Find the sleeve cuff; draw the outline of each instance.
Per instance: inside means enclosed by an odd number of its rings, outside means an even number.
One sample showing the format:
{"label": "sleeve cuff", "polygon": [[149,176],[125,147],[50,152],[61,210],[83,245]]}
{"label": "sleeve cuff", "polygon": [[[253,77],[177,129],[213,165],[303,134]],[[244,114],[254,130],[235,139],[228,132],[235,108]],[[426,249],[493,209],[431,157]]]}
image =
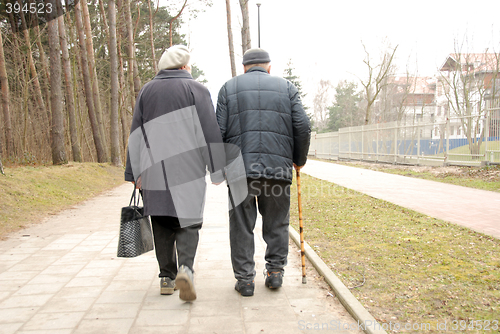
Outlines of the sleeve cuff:
{"label": "sleeve cuff", "polygon": [[218,170],[218,171],[211,173],[210,176],[212,183],[220,183],[224,181],[225,179],[224,175],[222,170]]}

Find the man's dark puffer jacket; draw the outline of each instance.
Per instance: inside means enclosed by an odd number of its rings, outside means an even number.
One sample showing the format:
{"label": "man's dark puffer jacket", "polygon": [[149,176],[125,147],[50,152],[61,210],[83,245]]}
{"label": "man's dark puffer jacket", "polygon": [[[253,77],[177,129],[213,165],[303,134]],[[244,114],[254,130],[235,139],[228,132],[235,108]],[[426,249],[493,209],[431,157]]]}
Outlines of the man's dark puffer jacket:
{"label": "man's dark puffer jacket", "polygon": [[249,69],[245,74],[233,78],[224,84],[219,93],[216,114],[224,143],[236,144],[241,150],[248,178],[263,178],[292,181],[293,163],[300,167],[306,163],[310,140],[310,124],[309,119],[303,108],[297,88],[292,83],[285,79],[269,75],[264,68],[258,66]]}

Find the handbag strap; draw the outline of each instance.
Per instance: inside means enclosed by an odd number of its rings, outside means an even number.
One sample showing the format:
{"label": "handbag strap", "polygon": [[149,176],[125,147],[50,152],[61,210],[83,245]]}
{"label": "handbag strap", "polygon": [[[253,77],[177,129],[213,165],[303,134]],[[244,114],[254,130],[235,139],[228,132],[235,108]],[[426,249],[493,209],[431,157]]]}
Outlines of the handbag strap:
{"label": "handbag strap", "polygon": [[[142,189],[139,189],[139,196],[136,196],[136,187],[134,183],[134,186],[131,198],[129,203],[129,207],[130,205],[131,207],[133,202],[133,206],[139,206],[140,198],[142,198],[143,200],[143,196]],[[144,204],[144,199],[143,201]]]}

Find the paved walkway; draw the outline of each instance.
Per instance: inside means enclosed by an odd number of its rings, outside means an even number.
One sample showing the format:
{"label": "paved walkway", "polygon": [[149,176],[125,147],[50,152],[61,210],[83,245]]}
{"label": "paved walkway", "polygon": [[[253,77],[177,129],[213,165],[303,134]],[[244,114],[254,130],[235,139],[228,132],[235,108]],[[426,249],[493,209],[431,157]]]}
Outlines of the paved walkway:
{"label": "paved walkway", "polygon": [[[0,242],[0,333],[39,334],[88,333],[170,333],[287,333],[311,332],[310,328],[326,323],[329,327],[313,333],[332,333],[333,325],[356,323],[335,298],[329,295],[329,291],[309,265],[308,284],[301,284],[300,253],[292,244],[283,288],[273,292],[264,287],[263,269],[264,245],[259,227],[256,232],[256,258],[257,266],[256,289],[254,297],[241,297],[235,290],[229,255],[227,203],[226,186],[208,186],[205,220],[195,264],[195,282],[198,298],[194,303],[184,303],[178,297],[178,291],[172,296],[160,296],[157,264],[153,252],[131,259],[116,258],[120,208],[128,203],[131,190],[129,183],[54,216],[42,223],[23,230]],[[353,330],[340,333],[361,333]]]}
{"label": "paved walkway", "polygon": [[305,173],[369,195],[373,197],[385,200],[430,216],[461,225],[486,234],[500,238],[500,193],[475,189],[426,180],[408,177],[331,163],[312,160],[308,160],[307,165],[301,170]]}

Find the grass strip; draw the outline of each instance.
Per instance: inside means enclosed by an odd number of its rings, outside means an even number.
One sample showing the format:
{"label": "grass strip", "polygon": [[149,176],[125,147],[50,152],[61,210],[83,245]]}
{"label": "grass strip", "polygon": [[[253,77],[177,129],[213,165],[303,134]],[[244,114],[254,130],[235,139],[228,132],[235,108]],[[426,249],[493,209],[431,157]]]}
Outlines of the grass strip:
{"label": "grass strip", "polygon": [[0,202],[2,203],[0,217],[0,238],[20,229],[31,223],[41,222],[44,218],[61,210],[95,196],[104,191],[115,187],[123,183],[123,168],[113,166],[109,164],[87,163],[71,163],[63,166],[26,166],[10,168],[5,168],[5,175],[0,175]]}
{"label": "grass strip", "polygon": [[[491,329],[495,320],[500,320],[500,240],[451,223],[445,222],[313,177],[302,174],[301,181],[305,239],[323,260],[347,287],[359,287],[351,289],[354,295],[380,323],[406,323],[415,324],[428,323],[435,330],[438,324],[446,321],[450,330],[454,320],[459,327],[461,321],[468,324],[473,320],[490,321]],[[298,230],[298,215],[295,182],[292,187],[291,224]],[[439,330],[445,333],[454,331]]]}

